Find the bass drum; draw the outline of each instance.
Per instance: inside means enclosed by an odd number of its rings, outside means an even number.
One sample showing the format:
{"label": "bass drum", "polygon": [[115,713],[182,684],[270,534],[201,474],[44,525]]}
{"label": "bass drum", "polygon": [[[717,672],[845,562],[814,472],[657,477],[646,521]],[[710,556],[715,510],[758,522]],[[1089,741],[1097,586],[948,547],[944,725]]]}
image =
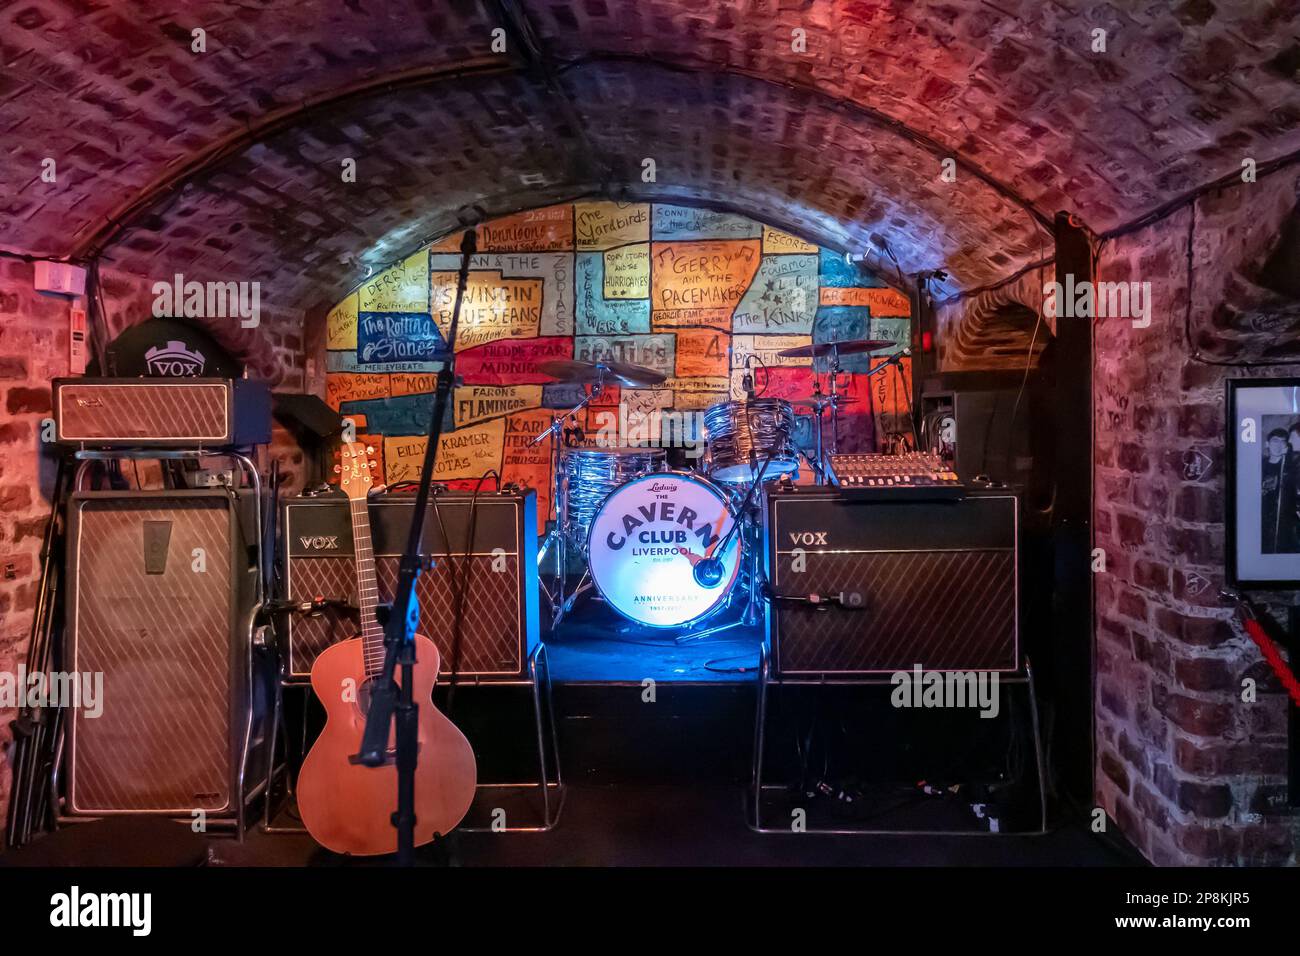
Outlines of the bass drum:
{"label": "bass drum", "polygon": [[713,553],[736,521],[730,497],[710,480],[678,471],[646,474],[620,487],[606,498],[591,523],[588,545],[589,570],[596,588],[609,606],[630,621],[656,628],[682,627],[706,618],[725,604],[742,567],[743,534],[734,534],[721,561],[722,577],[713,587],[699,583],[694,574],[694,566]]}

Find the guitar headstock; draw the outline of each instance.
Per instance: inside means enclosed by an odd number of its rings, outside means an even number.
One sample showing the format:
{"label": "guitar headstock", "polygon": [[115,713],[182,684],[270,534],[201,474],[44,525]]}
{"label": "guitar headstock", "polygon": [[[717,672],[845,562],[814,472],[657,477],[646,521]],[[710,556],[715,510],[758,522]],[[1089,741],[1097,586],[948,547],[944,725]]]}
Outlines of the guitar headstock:
{"label": "guitar headstock", "polygon": [[349,442],[343,444],[339,454],[339,464],[335,465],[335,471],[339,478],[340,489],[352,500],[363,500],[367,498],[371,490],[378,485],[377,474],[379,465],[374,447],[360,442]]}

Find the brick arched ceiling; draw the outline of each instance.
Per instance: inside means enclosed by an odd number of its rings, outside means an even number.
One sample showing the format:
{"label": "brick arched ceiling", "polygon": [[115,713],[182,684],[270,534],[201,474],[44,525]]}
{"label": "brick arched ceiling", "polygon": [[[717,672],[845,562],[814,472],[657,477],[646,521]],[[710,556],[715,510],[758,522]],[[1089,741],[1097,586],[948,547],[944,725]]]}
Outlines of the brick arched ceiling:
{"label": "brick arched ceiling", "polygon": [[[1300,150],[1300,3],[1290,0],[1244,4],[1208,0],[1122,5],[1074,0],[953,0],[941,4],[888,0],[342,0],[336,4],[278,0],[159,0],[134,5],[95,0],[20,0],[0,6],[0,247],[46,256],[93,255],[146,275],[158,266],[273,280],[280,295],[329,302],[369,265],[380,265],[451,227],[469,203],[489,216],[588,194],[691,201],[734,209],[835,247],[868,251],[892,273],[891,252],[904,272],[943,267],[957,289],[996,280],[1037,259],[1046,246],[1044,224],[1058,208],[1074,212],[1102,232],[1240,168],[1244,157],[1262,163]],[[343,157],[357,159],[357,183],[341,181]],[[56,159],[58,182],[41,182],[41,162]],[[206,30],[207,53],[191,52],[194,28]],[[496,27],[506,29],[506,53],[491,50]],[[956,160],[957,182],[943,182],[941,163]],[[656,182],[641,181],[645,158],[656,160]],[[1098,29],[1106,31],[1107,53],[1090,51]]]}

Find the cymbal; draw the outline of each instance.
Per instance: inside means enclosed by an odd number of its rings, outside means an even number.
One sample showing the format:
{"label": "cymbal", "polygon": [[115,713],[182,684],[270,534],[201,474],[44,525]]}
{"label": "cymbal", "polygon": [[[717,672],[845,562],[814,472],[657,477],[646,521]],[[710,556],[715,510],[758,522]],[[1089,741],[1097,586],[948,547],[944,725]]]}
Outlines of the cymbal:
{"label": "cymbal", "polygon": [[[788,399],[793,405],[808,406],[815,407],[819,404],[823,406],[830,406],[833,398],[828,394],[814,396],[807,396],[798,398]],[[859,399],[837,395],[833,402],[838,405],[846,405],[859,403]]]}
{"label": "cymbal", "polygon": [[817,357],[834,354],[840,355],[882,351],[898,347],[899,343],[886,340],[877,340],[862,339],[834,342],[812,343],[808,345],[786,349],[776,353],[782,357]]}
{"label": "cymbal", "polygon": [[542,363],[537,367],[541,373],[566,383],[592,383],[602,380],[606,384],[615,384],[631,388],[644,388],[659,385],[666,381],[667,376],[650,368],[630,363],[607,361],[595,363],[566,359],[554,359]]}

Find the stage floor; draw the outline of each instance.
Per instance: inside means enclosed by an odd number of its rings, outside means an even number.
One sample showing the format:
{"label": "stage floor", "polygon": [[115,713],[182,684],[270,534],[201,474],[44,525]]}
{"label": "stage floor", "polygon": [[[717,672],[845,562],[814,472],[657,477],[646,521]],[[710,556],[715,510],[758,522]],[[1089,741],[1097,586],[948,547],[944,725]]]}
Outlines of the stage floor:
{"label": "stage floor", "polygon": [[[743,789],[734,786],[572,785],[558,827],[549,833],[455,833],[442,857],[427,847],[419,854],[424,865],[499,866],[1140,866],[1140,861],[1094,836],[1083,823],[1071,824],[1042,836],[837,836],[806,834],[759,835],[747,829],[742,812]],[[324,851],[304,835],[251,833],[242,845],[230,840],[210,842],[214,866],[303,866],[386,865],[392,861],[349,859]]]}
{"label": "stage floor", "polygon": [[[554,683],[640,683],[648,678],[660,682],[746,683],[756,679],[763,627],[737,627],[695,638],[678,630],[648,628],[627,621],[599,601],[584,597],[554,631],[544,637]],[[734,613],[722,620],[735,619]]]}

